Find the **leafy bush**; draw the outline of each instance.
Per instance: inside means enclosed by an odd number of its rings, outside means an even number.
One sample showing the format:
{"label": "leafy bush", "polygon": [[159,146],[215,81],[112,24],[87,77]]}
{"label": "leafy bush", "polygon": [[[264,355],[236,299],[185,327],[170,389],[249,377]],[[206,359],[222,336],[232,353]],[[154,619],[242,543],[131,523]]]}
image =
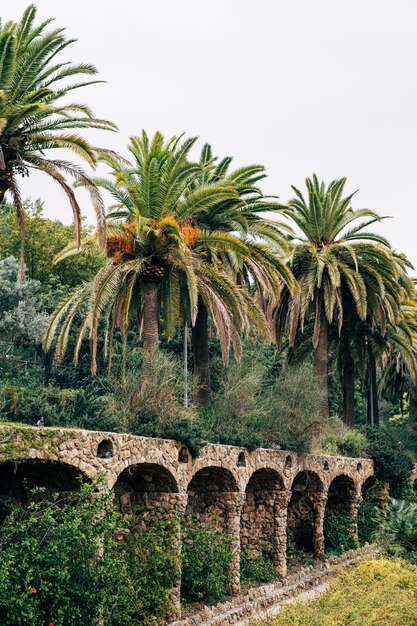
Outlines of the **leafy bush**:
{"label": "leafy bush", "polygon": [[40,302],[37,297],[40,285],[38,281],[28,279],[20,283],[18,281],[19,263],[13,256],[0,260],[0,334],[15,342],[26,342],[30,344],[41,343],[42,334],[47,322],[47,314],[41,310]]}
{"label": "leafy bush", "polygon": [[343,551],[358,548],[358,543],[354,533],[354,522],[347,511],[339,509],[326,510],[324,521],[325,551],[340,555]]}
{"label": "leafy bush", "polygon": [[331,417],[323,427],[323,429],[316,441],[314,447],[314,451],[318,453],[356,457],[361,457],[367,446],[367,439],[364,434],[356,430],[347,428],[342,421],[336,417]]}
{"label": "leafy bush", "polygon": [[[97,626],[100,622],[110,626],[130,626],[133,622],[148,626],[165,623],[172,610],[169,591],[178,576],[178,557],[170,548],[173,530],[156,518],[152,525],[138,533],[131,518],[120,519],[109,501],[110,495],[97,494],[95,485],[82,485],[78,494],[58,494],[49,497],[40,489],[32,490],[25,508],[8,501],[8,513],[0,526],[0,613],[2,626],[38,626],[51,623],[57,626]],[[124,537],[123,543],[117,540],[118,535]]]}
{"label": "leafy bush", "polygon": [[417,611],[417,568],[403,561],[390,561],[383,559],[362,562],[355,570],[342,570],[330,584],[330,589],[313,601],[306,603],[292,604],[284,608],[280,614],[275,618],[262,622],[262,626],[408,626],[415,626]]}
{"label": "leafy bush", "polygon": [[279,376],[264,394],[265,412],[265,418],[259,425],[265,446],[278,445],[280,448],[294,450],[301,453],[310,451],[313,439],[321,429],[320,408],[322,397],[322,392],[318,387],[310,364],[306,363],[298,366],[291,366],[284,368]]}
{"label": "leafy bush", "polygon": [[232,445],[245,446],[249,449],[254,449],[262,444],[262,438],[256,430],[264,411],[264,405],[262,395],[263,380],[266,372],[265,366],[255,358],[245,355],[241,362],[232,361],[219,378],[219,387],[217,392],[214,396],[212,404],[202,412],[205,430],[209,433],[212,441]]}
{"label": "leafy bush", "polygon": [[379,513],[379,528],[374,534],[374,538],[380,542],[388,554],[404,557],[410,560],[417,564],[417,503],[404,500],[399,500],[391,499],[387,506],[385,511]]}
{"label": "leafy bush", "polygon": [[[176,540],[179,530],[179,521],[175,518],[167,520],[163,513],[159,513],[153,509],[150,515],[146,517],[146,523],[140,525],[139,530],[133,519],[128,519],[123,522],[124,531],[128,528],[129,532],[125,537],[124,542],[118,550],[118,558],[124,559],[124,588],[129,601],[130,613],[127,619],[124,614],[125,606],[119,606],[116,612],[113,607],[103,607],[104,624],[124,625],[129,626],[136,623],[146,625],[165,624],[172,613],[172,589],[180,577],[180,563],[179,550],[175,549]],[[114,567],[111,561],[108,566]]]}
{"label": "leafy bush", "polygon": [[241,549],[240,568],[241,582],[244,584],[250,584],[254,582],[266,582],[280,578],[272,559],[262,556],[252,550]]}
{"label": "leafy bush", "polygon": [[366,500],[366,498],[359,508],[357,524],[358,524],[358,536],[361,547],[367,543],[372,543],[375,534],[379,528],[378,514],[379,508],[377,504],[371,500]]}
{"label": "leafy bush", "polygon": [[377,429],[373,429],[368,432],[368,452],[375,461],[375,475],[381,481],[390,483],[390,493],[393,495],[399,495],[404,488],[407,488],[414,466],[412,457],[407,447],[408,435],[407,430],[399,426],[388,425]]}
{"label": "leafy bush", "polygon": [[183,523],[182,538],[182,596],[186,602],[200,601],[204,600],[209,602],[223,599],[228,594],[231,581],[231,575],[229,571],[229,566],[233,557],[232,547],[233,537],[227,533],[219,530],[215,522],[203,526],[198,520],[191,516],[186,516]]}
{"label": "leafy bush", "polygon": [[240,363],[232,362],[225,371],[213,403],[203,416],[206,429],[212,440],[227,444],[246,446],[251,449],[261,446],[271,446],[304,452],[309,450],[313,438],[320,429],[319,409],[321,394],[315,382],[311,366],[307,364],[283,368],[278,377],[272,376],[262,361],[263,354],[260,350],[259,355],[247,354]]}
{"label": "leafy bush", "polygon": [[183,373],[180,364],[177,359],[162,352],[147,356],[141,348],[135,347],[129,350],[124,364],[122,355],[116,355],[114,367],[111,375],[101,380],[107,392],[105,396],[107,404],[106,411],[114,417],[124,430],[140,434],[142,430],[148,426],[160,431],[176,416],[182,416],[185,412],[182,402],[184,387]]}

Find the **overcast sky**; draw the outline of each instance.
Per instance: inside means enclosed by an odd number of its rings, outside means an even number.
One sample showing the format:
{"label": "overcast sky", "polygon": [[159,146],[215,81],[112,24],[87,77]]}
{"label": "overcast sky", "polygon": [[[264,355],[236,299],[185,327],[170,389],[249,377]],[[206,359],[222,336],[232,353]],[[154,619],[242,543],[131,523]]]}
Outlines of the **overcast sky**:
{"label": "overcast sky", "polygon": [[[314,172],[327,181],[346,175],[350,190],[359,189],[354,205],[394,217],[379,229],[388,236],[396,249],[407,253],[417,268],[417,196],[416,191],[417,169],[417,1],[409,0],[147,0],[37,0],[40,18],[53,16],[78,42],[65,51],[71,61],[87,61],[96,65],[107,84],[90,87],[77,93],[78,99],[91,105],[96,115],[114,120],[121,130],[117,135],[103,132],[94,135],[94,142],[124,152],[128,137],[144,128],[153,133],[157,128],[168,135],[184,131],[212,144],[217,155],[234,155],[236,164],[264,163],[269,175],[264,185],[265,192],[276,194],[284,201],[291,197],[290,184],[303,185],[304,178]],[[44,199],[47,214],[70,222],[71,212],[61,192],[43,177],[33,176],[24,184],[24,194]],[[18,18],[27,4],[26,0],[1,0],[0,11],[3,20]],[[83,209],[90,222],[94,221],[87,199],[83,197]]]}

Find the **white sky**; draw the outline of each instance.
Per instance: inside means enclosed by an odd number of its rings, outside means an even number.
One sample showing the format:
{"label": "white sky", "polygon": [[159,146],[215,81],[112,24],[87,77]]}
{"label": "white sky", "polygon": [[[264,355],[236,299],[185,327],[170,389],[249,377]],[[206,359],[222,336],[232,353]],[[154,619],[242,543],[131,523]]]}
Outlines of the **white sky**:
{"label": "white sky", "polygon": [[[96,133],[93,141],[123,153],[129,136],[145,128],[151,133],[158,129],[168,136],[184,131],[212,144],[217,155],[234,155],[236,164],[263,163],[270,175],[264,185],[265,192],[279,195],[283,202],[291,197],[290,185],[303,186],[304,178],[315,172],[327,181],[347,175],[350,190],[360,188],[355,204],[394,217],[379,228],[398,250],[406,252],[417,268],[417,196],[416,191],[417,169],[417,4],[416,0],[191,0],[37,0],[40,18],[55,16],[57,25],[67,27],[68,35],[79,40],[64,53],[69,60],[95,63],[107,83],[76,92],[78,100],[90,104],[97,116],[110,118],[120,126],[119,134]],[[44,199],[47,214],[70,222],[71,211],[60,191],[43,177],[33,175],[23,188],[24,194]],[[29,0],[1,0],[0,14],[4,20],[18,18]],[[82,197],[84,213],[93,221],[87,198]]]}

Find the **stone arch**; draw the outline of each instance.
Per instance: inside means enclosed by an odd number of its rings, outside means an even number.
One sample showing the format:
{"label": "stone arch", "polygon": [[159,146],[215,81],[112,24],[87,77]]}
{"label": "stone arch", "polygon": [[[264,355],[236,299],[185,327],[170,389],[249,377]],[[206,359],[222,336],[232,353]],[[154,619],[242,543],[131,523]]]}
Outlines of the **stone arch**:
{"label": "stone arch", "polygon": [[226,468],[215,466],[208,466],[197,471],[192,478],[188,486],[188,501],[186,511],[187,523],[200,524],[204,527],[219,532],[227,532],[233,539],[232,551],[233,559],[229,566],[231,576],[230,591],[234,593],[238,591],[240,586],[240,528],[241,496],[237,482],[232,472]]}
{"label": "stone arch", "polygon": [[287,537],[290,548],[294,547],[314,554],[319,557],[324,548],[320,545],[322,542],[322,519],[324,511],[323,484],[319,476],[315,472],[309,471],[300,471],[294,478],[291,488],[291,498],[288,506],[287,529]]}
{"label": "stone arch", "polygon": [[325,508],[323,532],[324,531],[325,550],[340,551],[347,549],[352,549],[357,546],[356,537],[356,525],[353,519],[356,515],[357,490],[354,480],[347,475],[342,474],[335,477],[330,484],[327,494],[327,500]]}
{"label": "stone arch", "polygon": [[[130,465],[121,472],[113,486],[115,507],[123,515],[132,515],[133,525],[129,525],[129,529],[124,531],[117,537],[121,544],[129,543],[129,538],[145,539],[145,546],[150,539],[152,545],[156,540],[159,548],[165,554],[175,553],[178,561],[176,578],[171,589],[170,594],[174,609],[173,617],[179,615],[180,609],[180,582],[181,574],[179,564],[181,548],[181,538],[179,524],[176,516],[182,512],[182,502],[176,479],[168,469],[161,465],[153,463],[140,463]],[[142,558],[146,560],[146,548]]]}
{"label": "stone arch", "polygon": [[5,461],[0,464],[0,518],[7,514],[8,503],[23,505],[27,502],[29,491],[34,488],[42,488],[45,495],[75,492],[79,490],[81,482],[90,480],[79,469],[72,465],[63,462],[34,459],[23,459],[14,461]]}
{"label": "stone arch", "polygon": [[230,470],[220,467],[214,466],[210,466],[199,470],[194,475],[187,488],[188,496],[187,513],[192,514],[203,522],[210,521],[216,518],[219,523],[222,520],[226,519],[229,503],[234,503],[236,499],[236,494],[239,490],[236,480]]}
{"label": "stone arch", "polygon": [[282,570],[285,563],[286,545],[285,519],[282,525],[283,516],[286,512],[286,493],[283,478],[276,470],[268,468],[255,470],[247,484],[244,503],[242,509],[240,529],[241,550],[244,559],[251,560],[261,558],[266,562],[271,562],[278,568]]}
{"label": "stone arch", "polygon": [[172,514],[176,512],[178,497],[178,485],[173,475],[164,466],[152,463],[139,463],[126,467],[118,477],[114,485],[115,503],[117,510],[123,514],[133,513],[135,517],[139,518],[146,512],[152,513],[152,510],[156,507],[168,514]]}

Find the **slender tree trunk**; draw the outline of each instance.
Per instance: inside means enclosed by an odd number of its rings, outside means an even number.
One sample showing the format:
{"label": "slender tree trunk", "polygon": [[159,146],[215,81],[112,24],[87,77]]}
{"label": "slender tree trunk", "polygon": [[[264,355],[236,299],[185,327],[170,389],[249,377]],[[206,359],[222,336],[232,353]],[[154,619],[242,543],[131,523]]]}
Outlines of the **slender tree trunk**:
{"label": "slender tree trunk", "polygon": [[42,365],[44,369],[44,385],[48,386],[51,377],[54,355],[54,351],[55,350],[51,349],[46,352],[43,351],[41,344],[35,346],[35,351],[41,361]]}
{"label": "slender tree trunk", "polygon": [[411,426],[415,429],[417,429],[417,385],[411,381],[409,391],[409,421]]}
{"label": "slender tree trunk", "polygon": [[376,366],[375,359],[371,354],[369,357],[369,372],[368,395],[368,422],[370,426],[379,426],[379,411],[378,400],[377,385]]}
{"label": "slender tree trunk", "polygon": [[195,387],[195,398],[198,404],[205,405],[209,404],[211,399],[210,365],[209,360],[209,346],[208,323],[208,313],[203,301],[199,297],[196,322],[192,330],[192,343],[194,363]]}
{"label": "slender tree trunk", "polygon": [[189,404],[188,376],[188,325],[185,320],[183,331],[183,360],[184,382],[184,408],[188,408]]}
{"label": "slender tree trunk", "polygon": [[348,427],[352,427],[354,424],[354,404],[355,382],[355,371],[353,357],[348,353],[344,363],[343,370],[343,421]]}
{"label": "slender tree trunk", "polygon": [[159,295],[160,283],[155,281],[145,281],[143,287],[143,348],[146,353],[152,353],[157,351],[159,346],[159,326],[160,306]]}
{"label": "slender tree trunk", "polygon": [[314,352],[314,371],[316,380],[323,394],[320,410],[320,414],[323,419],[328,419],[329,415],[329,404],[328,381],[328,325],[324,314],[321,310],[321,319],[319,335],[317,346]]}

